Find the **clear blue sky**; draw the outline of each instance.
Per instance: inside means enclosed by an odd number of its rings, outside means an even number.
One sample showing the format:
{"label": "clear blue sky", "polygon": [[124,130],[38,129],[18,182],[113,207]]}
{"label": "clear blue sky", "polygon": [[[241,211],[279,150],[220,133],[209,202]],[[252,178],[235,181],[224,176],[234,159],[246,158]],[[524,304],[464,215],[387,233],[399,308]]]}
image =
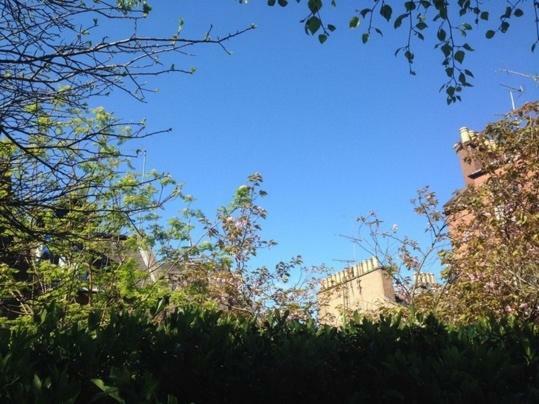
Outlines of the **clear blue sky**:
{"label": "clear blue sky", "polygon": [[[160,90],[143,105],[119,95],[98,101],[122,117],[136,119],[147,118],[150,129],[173,128],[173,132],[133,146],[148,149],[148,167],[169,172],[197,199],[197,206],[208,212],[227,202],[235,189],[252,171],[262,172],[269,195],[263,203],[270,213],[264,227],[264,236],[278,240],[280,245],[259,259],[268,264],[300,253],[308,264],[326,263],[338,268],[341,264],[333,260],[354,258],[352,245],[337,235],[354,233],[356,216],[375,210],[390,224],[397,223],[404,232],[421,236],[423,226],[412,211],[409,201],[419,187],[430,185],[444,201],[463,184],[459,164],[452,147],[458,138],[458,128],[465,125],[478,130],[510,109],[509,94],[499,83],[517,87],[523,85],[527,91],[516,103],[538,98],[538,87],[531,81],[498,72],[502,68],[538,74],[539,56],[530,52],[534,31],[530,18],[522,19],[505,35],[498,34],[495,41],[486,41],[482,32],[469,38],[478,50],[467,57],[468,67],[476,74],[475,87],[466,91],[462,103],[447,107],[444,95],[437,92],[445,77],[440,65],[441,56],[430,41],[417,44],[415,77],[409,76],[405,59],[393,55],[395,48],[403,44],[403,33],[386,26],[384,38],[377,38],[365,46],[361,44],[360,32],[347,29],[347,21],[355,8],[342,2],[328,16],[339,28],[324,45],[305,34],[299,20],[306,15],[305,4],[290,3],[287,8],[269,8],[260,0],[244,6],[234,0],[153,2],[154,9],[143,27],[146,32],[173,33],[181,16],[185,21],[184,36],[200,36],[212,23],[214,34],[231,32],[256,22],[257,28],[227,44],[233,55],[227,55],[216,47],[194,48],[195,57],[174,57],[175,66],[198,68],[194,76],[167,76],[150,83]],[[172,205],[165,214],[172,215],[178,206]]]}

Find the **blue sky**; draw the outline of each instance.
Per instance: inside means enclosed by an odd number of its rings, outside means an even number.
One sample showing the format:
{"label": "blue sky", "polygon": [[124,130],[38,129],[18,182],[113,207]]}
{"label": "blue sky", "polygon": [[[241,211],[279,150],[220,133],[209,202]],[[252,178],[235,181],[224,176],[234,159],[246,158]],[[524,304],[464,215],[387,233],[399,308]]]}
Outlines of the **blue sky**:
{"label": "blue sky", "polygon": [[[208,212],[227,202],[235,189],[252,171],[262,172],[269,195],[262,203],[270,212],[264,227],[264,236],[278,240],[279,245],[259,259],[263,264],[301,254],[307,264],[325,263],[338,268],[342,265],[334,259],[354,259],[354,248],[338,234],[354,234],[356,217],[374,209],[390,225],[396,222],[404,232],[421,238],[423,223],[416,218],[409,202],[418,188],[429,184],[443,202],[463,184],[459,164],[451,146],[458,140],[458,128],[465,125],[478,130],[510,109],[509,92],[500,85],[524,86],[526,90],[517,103],[538,98],[538,86],[531,81],[497,71],[504,68],[537,74],[539,57],[529,51],[535,31],[530,18],[522,19],[505,35],[498,34],[495,41],[486,41],[482,32],[471,35],[470,42],[478,49],[465,60],[475,75],[474,88],[465,91],[463,103],[447,107],[444,95],[437,92],[444,79],[439,51],[434,51],[432,41],[416,44],[416,77],[409,76],[405,60],[392,54],[404,42],[403,32],[384,25],[384,36],[362,46],[360,30],[352,31],[346,27],[355,7],[342,3],[327,15],[339,28],[324,45],[305,34],[299,20],[306,15],[306,5],[293,2],[286,8],[268,8],[263,0],[240,6],[237,1],[191,0],[152,4],[154,9],[142,28],[146,33],[173,33],[181,16],[185,21],[184,36],[200,36],[212,24],[214,34],[231,32],[255,22],[257,29],[227,43],[231,56],[216,47],[193,48],[194,56],[166,59],[179,67],[197,67],[195,76],[167,76],[149,83],[160,91],[148,97],[147,103],[138,103],[118,94],[98,102],[127,120],[146,118],[151,129],[173,128],[173,132],[133,146],[148,149],[148,167],[168,172],[185,185],[185,190],[197,198],[197,206]],[[173,215],[180,206],[171,205],[165,215]],[[357,253],[355,259],[367,258]]]}

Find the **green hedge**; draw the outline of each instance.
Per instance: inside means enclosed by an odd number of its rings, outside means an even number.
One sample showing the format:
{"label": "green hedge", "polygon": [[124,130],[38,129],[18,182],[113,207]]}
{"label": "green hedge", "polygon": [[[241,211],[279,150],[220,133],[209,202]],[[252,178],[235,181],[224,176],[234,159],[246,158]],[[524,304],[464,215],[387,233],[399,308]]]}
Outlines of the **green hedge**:
{"label": "green hedge", "polygon": [[34,329],[0,330],[0,394],[2,402],[179,402],[205,403],[210,402],[310,402],[344,403],[367,402],[539,402],[539,331],[536,325],[511,322],[486,322],[452,330],[431,318],[405,322],[395,318],[372,322],[359,320],[340,330],[289,320],[276,314],[263,323],[192,308],[170,314],[157,326],[145,315],[117,313],[104,325],[98,326],[92,317],[85,325],[59,326],[57,310],[45,312]]}

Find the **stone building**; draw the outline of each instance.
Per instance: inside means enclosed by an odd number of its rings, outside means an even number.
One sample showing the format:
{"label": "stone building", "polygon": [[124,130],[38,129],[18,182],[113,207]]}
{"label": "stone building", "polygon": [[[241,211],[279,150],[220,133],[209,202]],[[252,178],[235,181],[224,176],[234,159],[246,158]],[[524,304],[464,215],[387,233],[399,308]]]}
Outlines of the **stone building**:
{"label": "stone building", "polygon": [[318,300],[320,311],[320,322],[339,326],[346,315],[355,311],[369,312],[378,310],[382,307],[392,306],[396,304],[395,294],[392,278],[380,264],[376,258],[372,257],[334,274],[321,281],[320,290],[318,294]]}

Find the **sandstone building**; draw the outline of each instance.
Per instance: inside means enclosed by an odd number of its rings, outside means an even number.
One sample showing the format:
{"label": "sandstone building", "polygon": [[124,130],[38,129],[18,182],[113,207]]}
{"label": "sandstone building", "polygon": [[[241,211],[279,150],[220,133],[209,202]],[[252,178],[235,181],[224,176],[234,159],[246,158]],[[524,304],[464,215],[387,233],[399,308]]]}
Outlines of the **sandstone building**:
{"label": "sandstone building", "polygon": [[382,267],[376,258],[372,257],[334,274],[321,281],[321,287],[317,297],[320,309],[320,322],[335,325],[341,324],[344,316],[355,311],[374,311],[382,307],[395,305],[395,293],[391,276]]}

